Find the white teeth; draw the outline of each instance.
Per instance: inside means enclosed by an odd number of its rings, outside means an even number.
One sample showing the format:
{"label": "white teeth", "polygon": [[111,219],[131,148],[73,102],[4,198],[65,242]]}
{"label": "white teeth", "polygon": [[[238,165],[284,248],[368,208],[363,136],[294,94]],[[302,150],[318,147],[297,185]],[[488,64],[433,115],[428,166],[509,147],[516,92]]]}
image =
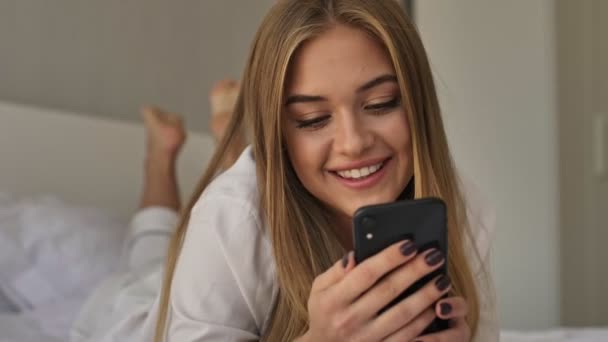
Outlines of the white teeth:
{"label": "white teeth", "polygon": [[339,171],[337,172],[341,177],[349,179],[358,179],[366,177],[376,172],[382,167],[383,163],[378,163],[378,164],[367,167],[365,167],[358,169],[347,170],[343,171]]}

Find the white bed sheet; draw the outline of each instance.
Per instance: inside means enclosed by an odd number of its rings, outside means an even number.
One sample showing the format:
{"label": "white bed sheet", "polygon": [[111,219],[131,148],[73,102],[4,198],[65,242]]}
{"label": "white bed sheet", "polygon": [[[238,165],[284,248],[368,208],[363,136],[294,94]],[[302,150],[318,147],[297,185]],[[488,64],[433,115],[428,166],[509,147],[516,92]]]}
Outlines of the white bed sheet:
{"label": "white bed sheet", "polygon": [[551,330],[541,331],[520,332],[516,331],[503,331],[501,334],[501,342],[608,342],[608,327],[604,328],[560,328]]}
{"label": "white bed sheet", "polygon": [[42,196],[19,198],[0,192],[0,290],[5,301],[20,311],[11,313],[5,311],[0,314],[0,342],[67,341],[69,328],[85,300],[100,281],[117,267],[127,226],[123,219],[105,210],[91,207],[68,204],[53,196]]}
{"label": "white bed sheet", "polygon": [[10,314],[6,313],[0,314],[0,342],[53,342],[58,341],[65,342],[69,340],[69,330],[78,311],[82,303],[80,299],[75,300],[63,299],[55,303],[48,304],[43,307],[20,314]]}
{"label": "white bed sheet", "polygon": [[58,298],[73,298],[77,296],[86,296],[95,285],[116,267],[122,250],[122,242],[126,232],[126,222],[107,211],[91,207],[71,205],[51,196],[41,196],[30,198],[17,198],[0,192],[0,288],[8,298],[20,309],[30,309],[54,302]]}
{"label": "white bed sheet", "polygon": [[40,341],[49,342],[62,341],[59,339],[48,335],[41,329],[37,327],[35,322],[27,318],[16,315],[4,314],[0,314],[0,342],[35,342]]}

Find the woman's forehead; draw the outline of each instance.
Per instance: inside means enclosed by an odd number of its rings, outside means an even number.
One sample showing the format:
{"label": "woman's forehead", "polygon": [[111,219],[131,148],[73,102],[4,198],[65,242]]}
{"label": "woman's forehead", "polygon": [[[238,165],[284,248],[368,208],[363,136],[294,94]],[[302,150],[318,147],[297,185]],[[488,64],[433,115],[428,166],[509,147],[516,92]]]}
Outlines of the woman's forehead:
{"label": "woman's forehead", "polygon": [[374,39],[366,31],[343,25],[338,25],[309,41],[305,42],[297,52],[290,67],[290,75],[287,86],[287,93],[302,93],[322,91],[324,87],[347,87],[365,83],[371,79],[383,74],[394,74],[394,69],[391,60],[384,47],[379,41]]}

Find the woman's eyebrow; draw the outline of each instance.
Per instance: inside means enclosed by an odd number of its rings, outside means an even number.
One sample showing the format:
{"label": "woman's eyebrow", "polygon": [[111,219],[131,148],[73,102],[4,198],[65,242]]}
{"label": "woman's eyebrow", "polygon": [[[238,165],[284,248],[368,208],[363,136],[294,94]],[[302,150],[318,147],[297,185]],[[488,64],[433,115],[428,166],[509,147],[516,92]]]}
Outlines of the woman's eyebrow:
{"label": "woman's eyebrow", "polygon": [[[387,82],[398,83],[397,77],[392,74],[384,74],[373,79],[364,84],[357,89],[357,93],[365,91]],[[295,103],[301,103],[320,102],[327,101],[326,97],[315,95],[307,95],[295,94],[289,96],[286,101],[284,106],[288,106]]]}
{"label": "woman's eyebrow", "polygon": [[288,106],[295,103],[310,102],[318,102],[327,101],[327,98],[321,96],[303,95],[292,95],[288,97],[286,101],[285,106]]}
{"label": "woman's eyebrow", "polygon": [[397,77],[395,75],[391,74],[386,74],[377,77],[370,81],[369,81],[357,89],[358,94],[359,93],[368,90],[377,86],[384,83],[389,82],[398,83]]}

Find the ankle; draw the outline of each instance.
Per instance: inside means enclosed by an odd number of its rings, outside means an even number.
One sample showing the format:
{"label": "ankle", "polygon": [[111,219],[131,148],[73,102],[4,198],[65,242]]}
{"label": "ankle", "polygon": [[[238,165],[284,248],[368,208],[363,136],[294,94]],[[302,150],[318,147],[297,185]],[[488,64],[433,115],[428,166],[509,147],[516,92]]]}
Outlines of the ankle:
{"label": "ankle", "polygon": [[144,168],[147,175],[154,175],[171,176],[175,175],[176,171],[176,166],[177,162],[175,156],[163,155],[147,155],[144,164]]}

